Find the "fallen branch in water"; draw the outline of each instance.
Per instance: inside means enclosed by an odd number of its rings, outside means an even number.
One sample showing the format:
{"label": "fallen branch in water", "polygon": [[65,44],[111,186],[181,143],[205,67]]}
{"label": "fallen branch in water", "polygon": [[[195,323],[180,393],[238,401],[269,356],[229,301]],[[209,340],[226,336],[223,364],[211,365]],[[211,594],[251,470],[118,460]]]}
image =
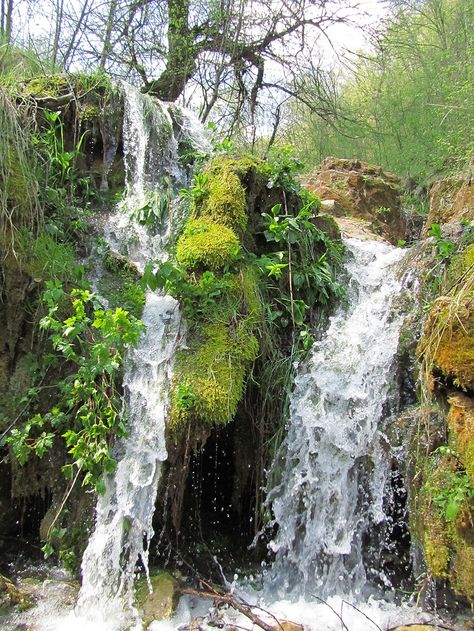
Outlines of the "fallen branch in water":
{"label": "fallen branch in water", "polygon": [[181,593],[215,601],[216,605],[226,604],[238,611],[250,620],[255,625],[264,631],[284,631],[284,628],[280,622],[275,618],[276,624],[277,626],[269,624],[256,615],[252,610],[252,606],[233,594],[220,592],[216,590],[208,591],[186,588],[180,588]]}

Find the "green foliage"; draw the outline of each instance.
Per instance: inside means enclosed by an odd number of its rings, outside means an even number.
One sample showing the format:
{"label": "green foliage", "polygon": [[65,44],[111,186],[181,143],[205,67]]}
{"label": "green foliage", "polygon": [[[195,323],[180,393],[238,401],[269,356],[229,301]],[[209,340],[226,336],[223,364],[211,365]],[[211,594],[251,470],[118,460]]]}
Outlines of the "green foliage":
{"label": "green foliage", "polygon": [[428,236],[434,237],[435,241],[435,247],[437,252],[436,257],[439,260],[444,260],[448,259],[455,253],[456,249],[456,244],[452,241],[448,239],[443,238],[441,227],[439,224],[433,223],[428,232]]}
{"label": "green foliage", "polygon": [[179,191],[179,195],[190,202],[192,212],[196,211],[195,210],[208,194],[208,181],[209,177],[207,173],[201,171],[194,174],[192,182],[189,188],[182,189]]}
{"label": "green foliage", "polygon": [[212,318],[218,304],[223,302],[233,291],[235,287],[234,274],[227,273],[218,278],[212,271],[205,271],[199,277],[189,276],[183,268],[169,261],[168,261],[159,265],[156,271],[154,263],[149,263],[145,268],[142,280],[143,285],[153,290],[159,288],[179,301],[183,310],[185,317],[190,321],[202,320],[207,321]]}
{"label": "green foliage", "polygon": [[[474,496],[474,488],[467,473],[463,470],[457,468],[453,470],[448,470],[444,472],[441,482],[434,486],[431,492],[431,496],[434,503],[442,511],[444,518],[447,522],[455,522],[457,517],[461,510]],[[435,451],[438,453],[449,458],[454,458],[457,463],[460,464],[459,456],[456,451],[447,446],[441,446]]]}
{"label": "green foliage", "polygon": [[166,176],[163,181],[160,192],[156,192],[147,191],[144,202],[140,207],[134,208],[133,215],[136,220],[139,224],[152,227],[156,227],[162,224],[164,218],[169,210],[169,208],[173,195],[172,183],[170,178]]}
{"label": "green foliage", "polygon": [[21,119],[18,111],[13,102],[4,90],[0,86],[0,237],[4,254],[14,249],[15,231],[22,228],[32,231],[36,229],[41,217],[41,210],[38,204],[38,183],[36,175],[36,165],[34,153],[31,149],[30,138],[27,127]]}
{"label": "green foliage", "polygon": [[267,157],[268,171],[269,178],[268,185],[269,188],[280,187],[288,192],[292,191],[296,192],[300,192],[301,186],[294,177],[303,170],[303,163],[296,155],[294,147],[290,145],[284,146],[277,146],[271,148]]}
{"label": "green foliage", "polygon": [[74,166],[81,149],[86,132],[84,132],[73,149],[67,150],[65,144],[64,127],[60,111],[43,110],[46,126],[32,137],[32,142],[43,160],[45,172],[44,202],[48,205],[57,206],[64,203],[70,203],[78,193],[78,178]]}
{"label": "green foliage", "polygon": [[177,242],[176,257],[178,263],[188,270],[193,270],[199,268],[205,268],[216,271],[229,266],[237,260],[240,250],[239,240],[233,230],[225,226],[206,219],[191,219],[187,223],[184,231]]}
{"label": "green foliage", "polygon": [[[293,112],[297,122],[289,132],[301,155],[315,164],[328,155],[339,157],[353,156],[378,164],[401,175],[414,176],[417,180],[426,181],[435,173],[442,174],[469,168],[474,142],[471,131],[474,123],[474,104],[472,98],[474,82],[474,6],[464,0],[426,0],[418,3],[401,3],[380,29],[374,53],[358,58],[352,73],[339,88],[339,97],[333,106],[342,115],[327,122],[298,105]],[[316,100],[320,86],[309,77],[300,79],[306,101]],[[332,81],[341,83],[339,77],[331,77]]]}
{"label": "green foliage", "polygon": [[[40,321],[40,328],[47,332],[54,353],[44,357],[45,364],[55,365],[62,364],[61,374],[67,375],[59,381],[50,397],[52,404],[48,412],[36,412],[20,427],[13,427],[7,440],[12,446],[13,452],[19,463],[24,464],[33,452],[40,459],[59,440],[64,439],[69,458],[63,469],[65,477],[71,480],[80,473],[84,474],[83,485],[93,485],[99,493],[103,491],[102,473],[111,473],[116,465],[110,453],[110,444],[114,437],[123,436],[126,430],[121,411],[120,394],[117,389],[125,350],[128,346],[136,344],[143,326],[141,322],[120,308],[104,311],[89,290],[74,289],[67,295],[58,281],[48,283],[42,299],[49,312]],[[64,302],[70,305],[70,315],[63,320],[58,318],[58,312],[64,310]]]}
{"label": "green foliage", "polygon": [[77,264],[73,247],[69,244],[60,242],[57,238],[44,231],[34,238],[30,232],[22,230],[17,237],[17,250],[21,263],[22,268],[26,271],[38,282],[57,280],[62,283],[67,284],[79,281],[83,276],[83,268]]}
{"label": "green foliage", "polygon": [[[267,318],[285,328],[290,323],[297,327],[303,327],[310,309],[316,305],[327,306],[332,300],[340,298],[345,294],[336,279],[336,274],[342,260],[342,247],[329,239],[311,220],[316,201],[311,200],[295,215],[282,214],[282,204],[276,204],[269,213],[262,213],[265,223],[264,234],[268,242],[286,246],[284,250],[275,251],[261,256],[256,262],[258,267],[268,278],[267,289],[270,297],[266,306]],[[303,336],[307,346],[307,331]]]}

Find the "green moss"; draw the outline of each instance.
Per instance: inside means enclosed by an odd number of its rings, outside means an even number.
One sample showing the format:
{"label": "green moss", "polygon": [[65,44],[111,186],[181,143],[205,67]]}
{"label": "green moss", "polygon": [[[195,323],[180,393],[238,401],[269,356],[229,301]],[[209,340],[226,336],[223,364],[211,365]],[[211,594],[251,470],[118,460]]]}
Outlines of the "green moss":
{"label": "green moss", "polygon": [[70,91],[70,85],[65,75],[57,74],[53,74],[51,75],[43,75],[30,79],[25,85],[23,90],[24,94],[39,97],[44,97],[48,96],[53,97],[57,97]]}
{"label": "green moss", "polygon": [[474,603],[474,546],[465,544],[463,545],[459,545],[453,561],[452,576],[452,582],[455,592],[465,596],[469,599],[471,603]]}
{"label": "green moss", "polygon": [[187,270],[193,270],[197,268],[204,268],[215,271],[235,262],[238,257],[240,249],[239,240],[232,229],[221,224],[215,223],[207,219],[189,219],[184,232],[178,240],[176,254],[177,261]]}
{"label": "green moss", "polygon": [[169,574],[165,572],[159,572],[150,576],[150,581],[153,592],[149,591],[148,583],[146,577],[142,577],[136,582],[135,591],[135,604],[142,611],[143,621],[145,628],[155,620],[160,620],[170,618],[177,604],[178,599],[177,584],[176,580]]}
{"label": "green moss", "polygon": [[[221,425],[229,423],[233,418],[244,389],[247,365],[254,360],[258,352],[258,342],[252,334],[244,339],[239,335],[234,335],[226,324],[214,323],[202,326],[199,338],[194,334],[191,349],[180,351],[176,360],[171,399],[170,426],[175,432],[190,420],[209,425]],[[188,395],[187,404],[183,405],[182,392],[182,384],[186,384]]]}
{"label": "green moss", "polygon": [[217,169],[212,167],[209,171],[208,190],[208,194],[202,203],[199,209],[199,214],[210,219],[214,222],[228,227],[234,230],[238,233],[243,233],[247,225],[248,218],[246,211],[246,203],[245,192],[238,176],[229,169],[223,168]]}
{"label": "green moss", "polygon": [[223,171],[230,171],[241,178],[245,178],[248,173],[252,171],[259,175],[268,176],[271,170],[267,162],[255,156],[250,155],[246,155],[239,157],[233,157],[227,154],[222,154],[215,157],[206,168],[206,171],[214,176]]}
{"label": "green moss", "polygon": [[461,461],[474,487],[474,401],[470,398],[461,394],[456,394],[449,397],[450,408],[448,415],[448,425],[453,437]]}
{"label": "green moss", "polygon": [[85,121],[90,121],[98,119],[100,115],[100,110],[98,106],[88,104],[78,110],[78,116],[80,120]]}
{"label": "green moss", "polygon": [[240,272],[240,284],[244,301],[244,305],[247,324],[253,327],[257,326],[262,322],[264,317],[263,312],[262,301],[259,289],[259,274],[256,268],[251,265],[244,265]]}
{"label": "green moss", "polygon": [[22,269],[39,282],[53,280],[57,280],[63,283],[80,280],[84,269],[78,265],[72,245],[60,242],[46,232],[42,232],[36,239],[27,231],[22,231],[17,241],[17,250]]}

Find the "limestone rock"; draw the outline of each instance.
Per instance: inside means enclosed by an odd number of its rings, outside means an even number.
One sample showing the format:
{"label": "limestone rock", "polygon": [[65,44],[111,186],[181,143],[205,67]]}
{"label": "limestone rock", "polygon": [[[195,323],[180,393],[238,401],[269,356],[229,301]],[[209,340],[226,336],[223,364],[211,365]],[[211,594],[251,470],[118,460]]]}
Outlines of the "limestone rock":
{"label": "limestone rock", "polygon": [[394,244],[406,237],[407,226],[405,217],[401,209],[400,181],[395,175],[383,172],[380,167],[356,160],[340,159],[328,157],[310,174],[303,181],[304,186],[319,197],[322,201],[322,211],[334,216],[339,223],[339,218],[348,217],[366,221],[372,233],[377,234]]}
{"label": "limestone rock", "polygon": [[165,572],[162,572],[150,577],[151,586],[153,591],[149,592],[148,586],[146,580],[142,579],[137,588],[136,593],[136,601],[137,605],[142,611],[143,619],[143,623],[146,629],[153,621],[169,618],[173,613],[177,601],[176,583],[175,579],[169,574]]}
{"label": "limestone rock", "polygon": [[430,205],[430,211],[426,220],[422,233],[422,237],[426,237],[430,228],[433,223],[441,224],[454,223],[458,222],[462,219],[466,221],[474,221],[474,182],[467,180],[454,177],[436,181],[432,184],[429,191]]}

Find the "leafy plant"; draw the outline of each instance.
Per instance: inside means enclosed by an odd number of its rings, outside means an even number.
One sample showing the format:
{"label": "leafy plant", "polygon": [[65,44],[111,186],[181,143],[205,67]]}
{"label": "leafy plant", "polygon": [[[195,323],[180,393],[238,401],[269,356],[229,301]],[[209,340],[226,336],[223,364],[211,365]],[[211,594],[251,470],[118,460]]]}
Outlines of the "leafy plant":
{"label": "leafy plant", "polygon": [[193,180],[189,188],[180,189],[179,194],[182,198],[187,200],[191,205],[191,211],[193,212],[198,204],[203,200],[208,193],[208,189],[207,186],[209,177],[207,173],[201,172],[193,174]]}
{"label": "leafy plant", "polygon": [[456,244],[452,241],[443,237],[441,227],[438,223],[433,223],[430,228],[428,232],[429,236],[434,237],[435,241],[435,245],[437,253],[436,257],[440,260],[445,260],[450,258],[454,253],[456,249]]}
{"label": "leafy plant", "polygon": [[[455,522],[457,517],[463,506],[472,498],[474,498],[474,488],[467,473],[464,470],[446,471],[443,478],[443,485],[433,489],[431,497],[435,505],[442,510],[444,517],[447,522]],[[442,446],[435,451],[451,456],[458,457],[455,451],[446,446]]]}
{"label": "leafy plant", "polygon": [[167,176],[163,180],[161,191],[147,191],[144,202],[138,207],[133,210],[133,215],[139,224],[152,227],[161,224],[169,209],[173,194],[171,178]]}
{"label": "leafy plant", "polygon": [[62,201],[71,201],[74,196],[77,183],[77,177],[74,171],[74,164],[80,152],[86,133],[82,134],[73,150],[66,150],[64,132],[64,125],[61,119],[61,113],[57,111],[44,110],[44,115],[47,127],[32,137],[33,144],[43,158],[47,172],[46,182],[44,192],[46,201],[55,205]]}
{"label": "leafy plant", "polygon": [[172,262],[168,261],[161,264],[155,269],[155,263],[149,263],[145,268],[142,280],[143,285],[148,287],[153,291],[159,288],[179,301],[186,317],[192,321],[198,319],[206,319],[215,308],[217,301],[232,287],[233,275],[228,272],[219,277],[211,271],[205,271],[197,278],[193,275],[189,276],[182,268]]}
{"label": "leafy plant", "polygon": [[[144,325],[121,308],[104,311],[89,290],[74,289],[67,295],[58,281],[49,281],[42,299],[49,312],[41,319],[40,328],[48,333],[54,354],[45,360],[52,363],[62,359],[62,374],[67,375],[58,381],[55,389],[54,404],[47,412],[37,412],[20,428],[13,428],[7,440],[10,444],[19,463],[24,464],[32,453],[41,458],[53,445],[55,441],[64,439],[70,459],[62,468],[66,479],[77,479],[79,473],[84,473],[83,485],[93,485],[99,493],[104,491],[102,474],[112,472],[116,465],[110,453],[110,445],[114,438],[125,435],[125,421],[122,415],[120,396],[117,388],[126,347],[136,344]],[[62,321],[58,316],[67,304],[72,314]]]}
{"label": "leafy plant", "polygon": [[[287,326],[291,321],[294,326],[301,327],[304,323],[311,306],[317,303],[325,306],[334,298],[340,298],[344,292],[335,279],[335,271],[340,263],[341,249],[311,222],[316,201],[310,198],[297,215],[282,214],[283,204],[275,204],[269,213],[262,213],[265,223],[264,235],[268,243],[276,243],[281,246],[286,245],[286,250],[280,250],[262,255],[256,262],[258,267],[271,281],[269,288],[273,295],[273,299],[278,309],[271,308],[267,310],[273,323],[278,321],[281,326]],[[316,255],[318,244],[323,251]]]}

